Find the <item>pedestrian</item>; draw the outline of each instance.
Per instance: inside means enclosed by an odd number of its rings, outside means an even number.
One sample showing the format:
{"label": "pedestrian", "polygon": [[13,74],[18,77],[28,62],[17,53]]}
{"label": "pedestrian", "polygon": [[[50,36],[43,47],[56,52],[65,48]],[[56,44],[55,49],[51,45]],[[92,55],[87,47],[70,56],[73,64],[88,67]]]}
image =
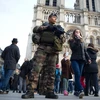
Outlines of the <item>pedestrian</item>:
{"label": "pedestrian", "polygon": [[69,57],[68,52],[67,52],[63,54],[63,59],[61,61],[62,72],[63,86],[63,94],[66,96],[68,96],[68,85],[69,79],[72,79],[72,75],[73,71],[71,65],[71,63]]}
{"label": "pedestrian", "polygon": [[29,71],[30,73],[31,67],[31,59],[30,61],[25,59],[25,60],[20,68],[19,81],[19,92],[20,94],[23,90],[23,93],[26,93],[26,79],[28,75]]}
{"label": "pedestrian", "polygon": [[[2,82],[4,78],[4,65],[0,66],[0,90],[2,85]],[[0,91],[1,91],[1,90]]]}
{"label": "pedestrian", "polygon": [[20,74],[19,68],[16,68],[15,72],[14,70],[13,81],[13,85],[12,83],[13,87],[13,93],[16,92],[17,94],[18,90],[19,80],[19,72]]}
{"label": "pedestrian", "polygon": [[97,52],[98,52],[97,48],[95,48],[93,43],[89,43],[88,46],[87,51],[90,57],[91,57],[91,62],[92,60],[91,64],[88,64],[88,62],[85,66],[85,72],[86,84],[85,95],[88,96],[89,86],[91,89],[90,85],[90,81],[92,83],[92,87],[94,87],[94,96],[99,96],[98,93],[98,65],[96,61],[97,57]]}
{"label": "pedestrian", "polygon": [[55,90],[54,88],[55,93],[59,93],[60,89],[60,85],[61,77],[61,69],[59,64],[56,64],[55,77]]}
{"label": "pedestrian", "polygon": [[[69,94],[72,94],[74,89],[74,81],[72,76],[72,79],[70,79],[68,80],[68,92]],[[73,76],[73,75],[72,75]]]}
{"label": "pedestrian", "polygon": [[[35,36],[33,35],[32,40],[34,42],[35,41],[35,43],[37,43],[38,45],[37,51],[35,52],[34,57],[32,59],[33,60],[33,67],[30,73],[30,75],[29,75],[29,84],[27,85],[28,86],[27,89],[28,91],[25,94],[22,95],[22,98],[27,99],[27,98],[34,98],[34,92],[37,87],[37,84],[38,84],[38,78],[39,78],[40,72],[43,67],[43,66],[46,66],[47,67],[47,69],[45,73],[46,74],[46,80],[48,80],[46,81],[47,82],[47,91],[46,91],[45,98],[53,98],[53,99],[57,99],[59,97],[56,94],[54,94],[55,68],[57,68],[55,67],[56,66],[57,56],[58,55],[60,49],[61,50],[62,48],[61,47],[62,45],[60,45],[60,44],[62,44],[62,41],[61,40],[62,37],[60,37],[60,35],[64,35],[64,29],[62,27],[59,28],[55,24],[57,19],[57,15],[55,13],[53,13],[49,15],[48,20],[50,22],[46,23],[44,25],[38,26],[37,27],[34,27],[33,31],[34,33],[40,33],[40,40],[38,41],[35,39]],[[59,43],[60,43],[59,45],[58,44],[56,44],[57,42],[58,41]],[[57,45],[58,45],[58,48],[57,48]],[[59,40],[61,41],[59,42]],[[59,29],[61,29],[59,30]],[[56,40],[58,40],[56,41]],[[39,38],[38,38],[39,39]],[[36,41],[35,41],[36,40]],[[38,43],[37,42],[38,42]],[[56,43],[55,42],[56,42]]]}
{"label": "pedestrian", "polygon": [[12,43],[11,45],[6,47],[2,53],[1,57],[3,58],[4,62],[4,72],[5,72],[4,76],[4,80],[2,82],[2,87],[1,85],[2,92],[0,93],[7,93],[6,90],[8,84],[11,76],[12,76],[13,73],[16,68],[16,64],[17,64],[20,58],[20,53],[19,49],[17,45],[18,41],[17,38],[13,38]]}
{"label": "pedestrian", "polygon": [[83,67],[85,63],[85,62],[87,58],[88,63],[91,63],[91,60],[85,48],[85,43],[84,43],[82,35],[79,29],[75,29],[72,34],[71,38],[68,40],[69,46],[72,52],[71,57],[70,61],[71,59],[71,65],[73,69],[75,78],[75,89],[73,90],[75,90],[74,94],[75,96],[79,96],[79,98],[83,98],[84,94],[84,91],[80,81],[80,78],[82,73]]}

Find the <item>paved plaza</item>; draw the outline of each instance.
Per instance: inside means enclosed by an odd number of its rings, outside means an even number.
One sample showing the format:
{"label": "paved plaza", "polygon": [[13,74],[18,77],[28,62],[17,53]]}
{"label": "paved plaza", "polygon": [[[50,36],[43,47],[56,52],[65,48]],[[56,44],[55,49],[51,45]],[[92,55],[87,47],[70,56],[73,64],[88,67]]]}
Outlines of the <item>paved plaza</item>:
{"label": "paved plaza", "polygon": [[[22,93],[12,93],[12,91],[11,91],[7,94],[0,94],[0,100],[25,100],[23,99],[21,99],[21,97]],[[68,95],[70,96],[65,96],[62,94],[58,94],[59,96],[58,100],[79,100],[79,98],[71,94]],[[40,96],[42,95],[35,94],[35,98],[30,99],[24,99],[26,100],[54,100],[52,99],[48,99],[44,97],[46,96]],[[95,97],[92,95],[88,96],[83,96],[85,97],[81,100],[100,100],[100,95],[99,97]]]}

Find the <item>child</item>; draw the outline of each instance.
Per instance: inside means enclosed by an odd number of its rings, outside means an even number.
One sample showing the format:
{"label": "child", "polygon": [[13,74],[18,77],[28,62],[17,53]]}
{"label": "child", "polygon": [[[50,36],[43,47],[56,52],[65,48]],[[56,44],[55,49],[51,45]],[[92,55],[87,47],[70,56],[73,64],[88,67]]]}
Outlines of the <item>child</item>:
{"label": "child", "polygon": [[61,60],[62,72],[63,86],[63,92],[65,96],[68,96],[68,80],[72,78],[72,75],[73,71],[72,70],[70,61],[68,56],[68,52],[66,53],[64,53],[63,56],[64,58]]}

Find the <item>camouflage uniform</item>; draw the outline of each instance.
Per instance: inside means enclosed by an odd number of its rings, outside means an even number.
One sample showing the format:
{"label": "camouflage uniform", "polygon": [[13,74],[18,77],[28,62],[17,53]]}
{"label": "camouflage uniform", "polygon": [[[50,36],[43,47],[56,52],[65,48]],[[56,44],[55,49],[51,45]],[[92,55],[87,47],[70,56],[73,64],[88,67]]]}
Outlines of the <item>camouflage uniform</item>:
{"label": "camouflage uniform", "polygon": [[41,70],[38,82],[38,93],[41,95],[45,95],[47,90],[47,79],[48,81],[47,76],[45,72],[47,71],[47,70],[46,66],[43,66],[42,70]]}
{"label": "camouflage uniform", "polygon": [[[40,80],[42,80],[42,79],[45,81],[40,81],[39,86],[40,84],[40,88],[42,84],[44,84],[42,88],[40,90],[42,93],[43,91],[41,90],[45,89],[43,90],[47,92],[46,97],[49,98],[58,98],[57,96],[53,94],[54,88],[55,75],[55,71],[56,67],[55,68],[57,61],[58,55],[58,51],[55,51],[54,47],[53,49],[53,40],[52,42],[54,35],[53,33],[55,31],[55,30],[52,32],[48,30],[50,29],[51,31],[52,29],[51,30],[52,26],[53,28],[54,29],[54,28],[53,25],[52,25],[48,23],[46,24],[44,24],[44,26],[48,26],[46,25],[51,26],[47,30],[43,31],[38,28],[40,27],[36,27],[32,30],[34,31],[32,32],[37,34],[38,32],[38,37],[37,35],[35,40],[35,38],[31,40],[37,44],[39,43],[39,45],[36,52],[35,53],[33,58],[32,59],[33,63],[33,67],[30,73],[29,78],[29,84],[27,85],[27,89],[29,93],[27,93],[24,95],[22,95],[22,98],[32,98],[35,96],[32,96],[34,92],[34,91],[37,87],[39,81],[38,78],[39,80],[39,75],[41,75],[43,76],[40,76]],[[37,39],[36,41],[37,38],[42,40],[41,41],[40,43]],[[32,36],[35,37],[35,36],[36,35]],[[42,33],[40,32],[42,31]],[[41,74],[40,73],[41,71]]]}
{"label": "camouflage uniform", "polygon": [[[47,84],[47,91],[53,91],[54,87],[55,73],[55,67],[57,58],[57,54],[55,53],[50,53],[50,48],[51,50],[53,49],[49,46],[42,46],[38,47],[38,48],[35,54],[33,60],[32,58],[33,62],[33,67],[30,73],[29,77],[29,81],[28,88],[27,86],[28,91],[34,92],[34,89],[37,88],[38,80],[38,79],[40,72],[44,66],[42,65],[46,65],[45,76],[46,74],[45,78],[48,79],[47,82],[46,86]],[[46,49],[42,49],[42,47],[44,48]],[[47,52],[48,49],[49,52]]]}
{"label": "camouflage uniform", "polygon": [[[47,74],[48,67],[44,66],[43,65],[42,71],[41,69],[40,74],[38,82],[38,93],[41,95],[45,95],[47,90],[47,86],[48,78],[46,74]],[[57,55],[57,60],[56,64],[58,64],[59,60],[59,55]]]}

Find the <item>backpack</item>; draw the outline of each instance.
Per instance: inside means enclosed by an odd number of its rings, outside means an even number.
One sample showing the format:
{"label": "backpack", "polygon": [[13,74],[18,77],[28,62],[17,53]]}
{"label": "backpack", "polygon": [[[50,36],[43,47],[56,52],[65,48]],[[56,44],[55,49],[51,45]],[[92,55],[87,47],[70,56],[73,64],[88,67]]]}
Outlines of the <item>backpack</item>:
{"label": "backpack", "polygon": [[[40,44],[41,39],[42,31],[39,30],[39,27],[41,26],[36,26],[33,28],[32,41],[34,44]],[[41,25],[43,26],[48,26],[49,23],[46,22]]]}
{"label": "backpack", "polygon": [[34,27],[32,37],[32,42],[35,44],[39,44],[40,42],[40,36],[41,38],[40,33],[39,31],[38,33],[38,30],[39,26],[35,26],[37,27]]}

